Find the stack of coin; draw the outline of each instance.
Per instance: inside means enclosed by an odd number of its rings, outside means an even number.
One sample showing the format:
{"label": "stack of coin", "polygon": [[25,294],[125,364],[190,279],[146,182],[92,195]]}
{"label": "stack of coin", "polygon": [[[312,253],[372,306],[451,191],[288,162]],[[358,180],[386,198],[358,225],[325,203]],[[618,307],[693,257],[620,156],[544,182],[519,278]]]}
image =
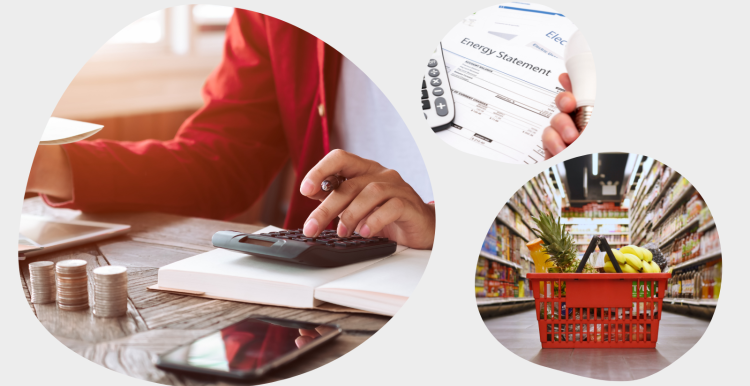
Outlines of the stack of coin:
{"label": "stack of coin", "polygon": [[126,267],[118,266],[103,266],[93,270],[94,278],[94,314],[99,317],[117,317],[125,315],[127,310],[128,290],[128,280]]}
{"label": "stack of coin", "polygon": [[49,261],[38,261],[29,264],[30,278],[30,291],[32,303],[41,304],[55,302],[56,294],[54,263]]}
{"label": "stack of coin", "polygon": [[88,285],[87,262],[83,260],[72,259],[74,260],[64,260],[56,264],[57,280],[57,287],[58,305],[60,309],[67,311],[74,311],[87,309],[89,307],[88,300]]}

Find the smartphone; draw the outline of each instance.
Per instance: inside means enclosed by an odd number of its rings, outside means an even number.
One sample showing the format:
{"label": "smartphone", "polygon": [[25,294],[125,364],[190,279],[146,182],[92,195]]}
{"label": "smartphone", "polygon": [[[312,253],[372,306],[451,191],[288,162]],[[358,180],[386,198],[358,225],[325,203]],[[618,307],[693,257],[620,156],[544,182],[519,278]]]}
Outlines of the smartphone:
{"label": "smartphone", "polygon": [[158,357],[155,364],[161,369],[172,370],[244,380],[255,379],[261,377],[273,369],[284,365],[332,340],[342,333],[338,325],[309,323],[282,319],[263,317],[251,317],[204,336],[192,342],[174,349]]}

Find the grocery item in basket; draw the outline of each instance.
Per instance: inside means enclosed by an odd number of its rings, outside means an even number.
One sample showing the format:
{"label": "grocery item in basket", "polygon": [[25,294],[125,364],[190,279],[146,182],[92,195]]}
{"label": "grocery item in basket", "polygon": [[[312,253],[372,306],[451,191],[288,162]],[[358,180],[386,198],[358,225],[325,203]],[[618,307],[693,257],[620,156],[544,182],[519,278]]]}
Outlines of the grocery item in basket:
{"label": "grocery item in basket", "polygon": [[652,260],[654,262],[658,265],[661,271],[665,270],[667,266],[667,261],[662,252],[655,243],[648,243],[642,247],[651,252],[653,257]]}
{"label": "grocery item in basket", "polygon": [[[636,255],[630,253],[624,252],[622,253],[624,254],[626,261],[627,265],[632,266],[635,270],[640,271],[643,267],[643,263],[640,258]],[[620,250],[622,251],[624,248]]]}
{"label": "grocery item in basket", "polygon": [[531,229],[534,234],[542,240],[543,251],[549,255],[549,260],[556,266],[549,271],[555,271],[563,273],[575,272],[578,265],[578,255],[575,243],[571,235],[560,222],[559,217],[556,221],[553,214],[540,213],[539,217],[533,217],[532,219],[536,224],[539,229]]}
{"label": "grocery item in basket", "polygon": [[642,260],[647,262],[651,262],[653,257],[653,254],[647,249],[642,247],[638,247],[642,252]]}
{"label": "grocery item in basket", "polygon": [[636,256],[639,260],[643,260],[642,253],[642,252],[637,246],[633,245],[630,245],[620,248],[620,251],[624,254],[631,254]]}
{"label": "grocery item in basket", "polygon": [[[612,252],[616,260],[619,264],[624,264],[626,263],[626,259],[623,253],[619,250],[612,250]],[[605,262],[609,262],[609,255],[605,253]]]}

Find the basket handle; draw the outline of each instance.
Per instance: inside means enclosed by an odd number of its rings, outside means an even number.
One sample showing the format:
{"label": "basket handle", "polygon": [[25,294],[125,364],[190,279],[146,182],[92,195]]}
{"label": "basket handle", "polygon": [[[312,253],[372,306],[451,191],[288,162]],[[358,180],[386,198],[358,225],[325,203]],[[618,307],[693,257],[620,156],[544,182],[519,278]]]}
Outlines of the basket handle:
{"label": "basket handle", "polygon": [[619,265],[614,262],[618,262],[617,261],[607,241],[603,236],[599,235],[594,235],[592,239],[577,268],[576,273],[582,273],[583,270],[588,259],[592,252],[594,252],[597,246],[599,246],[599,250],[606,252],[609,257],[610,261],[617,272],[618,273],[623,273]]}

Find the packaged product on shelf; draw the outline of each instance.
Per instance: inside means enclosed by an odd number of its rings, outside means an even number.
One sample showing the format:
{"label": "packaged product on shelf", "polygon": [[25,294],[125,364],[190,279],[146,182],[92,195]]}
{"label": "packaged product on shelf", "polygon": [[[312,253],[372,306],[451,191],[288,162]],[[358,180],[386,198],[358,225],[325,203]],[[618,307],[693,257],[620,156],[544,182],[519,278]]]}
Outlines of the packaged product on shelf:
{"label": "packaged product on shelf", "polygon": [[486,277],[488,269],[488,260],[483,257],[479,257],[477,265],[477,271],[476,276],[479,276]]}
{"label": "packaged product on shelf", "polygon": [[712,228],[703,233],[700,244],[700,255],[707,255],[722,251],[721,250],[718,233],[715,228]]}
{"label": "packaged product on shelf", "polygon": [[487,273],[486,278],[490,279],[494,279],[497,280],[500,276],[500,264],[494,261],[490,261]]}
{"label": "packaged product on shelf", "polygon": [[487,286],[487,296],[490,297],[500,297],[500,292],[501,282],[494,280],[486,280]]}
{"label": "packaged product on shelf", "polygon": [[485,278],[480,276],[476,276],[478,277],[475,277],[475,296],[478,297],[487,297],[487,283]]}
{"label": "packaged product on shelf", "polygon": [[613,202],[601,203],[603,204],[595,203],[586,204],[581,208],[568,207],[570,208],[563,208],[562,215],[563,217],[572,218],[628,218],[628,209],[623,208],[616,206]]}
{"label": "packaged product on shelf", "polygon": [[497,249],[497,240],[498,239],[487,236],[484,241],[482,247],[482,251],[488,253],[488,254],[497,256],[498,252]]}

